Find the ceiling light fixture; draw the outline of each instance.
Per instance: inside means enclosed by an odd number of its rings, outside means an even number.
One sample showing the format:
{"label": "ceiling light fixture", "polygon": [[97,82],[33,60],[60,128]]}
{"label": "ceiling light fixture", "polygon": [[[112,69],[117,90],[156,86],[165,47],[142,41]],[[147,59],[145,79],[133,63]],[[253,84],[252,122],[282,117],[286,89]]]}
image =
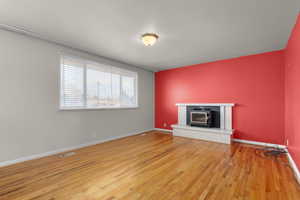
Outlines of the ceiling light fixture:
{"label": "ceiling light fixture", "polygon": [[145,46],[153,46],[156,42],[159,37],[157,34],[151,33],[146,33],[144,34],[143,34],[141,39]]}

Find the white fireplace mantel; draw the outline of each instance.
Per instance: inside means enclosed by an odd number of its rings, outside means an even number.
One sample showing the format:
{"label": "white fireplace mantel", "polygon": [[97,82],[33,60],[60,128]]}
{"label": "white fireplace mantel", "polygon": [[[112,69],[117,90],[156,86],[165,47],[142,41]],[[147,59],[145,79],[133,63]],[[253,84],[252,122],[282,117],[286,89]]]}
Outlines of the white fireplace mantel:
{"label": "white fireplace mantel", "polygon": [[231,107],[235,105],[234,103],[177,103],[176,106],[231,106]]}
{"label": "white fireplace mantel", "polygon": [[[231,136],[234,130],[232,128],[232,107],[236,104],[232,103],[177,103],[176,106],[178,106],[178,124],[172,125],[173,131],[173,135],[178,136],[188,137],[192,138],[218,142],[229,144],[231,140]],[[220,107],[220,128],[208,128],[192,127],[187,124],[187,106],[216,106]]]}

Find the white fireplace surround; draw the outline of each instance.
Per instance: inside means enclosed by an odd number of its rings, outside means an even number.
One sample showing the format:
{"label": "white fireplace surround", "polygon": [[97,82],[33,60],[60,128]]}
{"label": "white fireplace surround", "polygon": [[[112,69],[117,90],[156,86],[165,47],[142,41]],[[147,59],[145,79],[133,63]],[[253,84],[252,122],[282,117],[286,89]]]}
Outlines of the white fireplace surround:
{"label": "white fireplace surround", "polygon": [[[176,105],[178,108],[178,124],[172,125],[173,131],[173,135],[176,136],[188,137],[191,138],[204,140],[229,144],[231,143],[231,136],[234,131],[232,128],[232,108],[234,105],[234,103],[177,103]],[[220,128],[206,128],[190,126],[187,123],[187,106],[216,106],[220,107]]]}

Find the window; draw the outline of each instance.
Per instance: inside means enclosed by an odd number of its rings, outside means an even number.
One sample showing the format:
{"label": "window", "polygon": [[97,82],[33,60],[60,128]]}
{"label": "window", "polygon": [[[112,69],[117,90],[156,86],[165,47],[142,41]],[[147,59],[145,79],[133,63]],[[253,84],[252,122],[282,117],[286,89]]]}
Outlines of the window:
{"label": "window", "polygon": [[61,109],[82,109],[105,108],[132,108],[138,106],[137,97],[137,73],[127,70],[85,60],[78,59],[66,56],[61,57],[61,83],[60,106]]}

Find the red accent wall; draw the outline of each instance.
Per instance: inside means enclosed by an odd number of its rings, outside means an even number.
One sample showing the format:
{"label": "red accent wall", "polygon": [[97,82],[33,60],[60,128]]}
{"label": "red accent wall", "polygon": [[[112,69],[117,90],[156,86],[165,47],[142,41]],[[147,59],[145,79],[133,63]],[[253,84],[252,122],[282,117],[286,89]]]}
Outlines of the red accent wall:
{"label": "red accent wall", "polygon": [[288,148],[294,160],[300,170],[300,114],[299,116],[300,110],[300,14],[297,21],[297,22],[293,30],[290,38],[285,52],[286,56],[285,61],[285,118],[285,130],[286,138],[289,142]]}
{"label": "red accent wall", "polygon": [[[280,144],[284,143],[284,51],[275,51],[273,52],[260,54],[219,61],[215,62],[184,67],[162,71],[155,73],[155,127],[171,129],[170,125],[177,123],[177,108],[174,103],[204,102],[215,103],[225,102],[238,104],[233,109],[233,128],[236,129],[234,137],[241,139],[272,143]],[[167,124],[166,128],[163,123]],[[298,125],[300,129],[300,123]]]}

